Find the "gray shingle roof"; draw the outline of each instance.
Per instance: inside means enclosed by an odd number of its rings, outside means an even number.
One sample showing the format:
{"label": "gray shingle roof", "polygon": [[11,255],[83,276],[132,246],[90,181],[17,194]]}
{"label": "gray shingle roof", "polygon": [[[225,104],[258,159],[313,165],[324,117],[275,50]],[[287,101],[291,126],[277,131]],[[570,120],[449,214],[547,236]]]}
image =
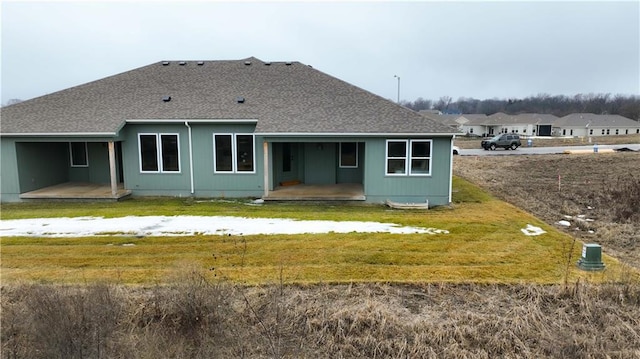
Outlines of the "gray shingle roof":
{"label": "gray shingle roof", "polygon": [[[173,60],[167,66],[160,62],[6,107],[1,109],[1,134],[32,133],[61,134],[68,133],[116,133],[127,119],[257,119],[256,133],[452,133],[451,129],[411,110],[298,62],[277,62],[267,63],[253,57],[244,60],[224,61],[204,61],[201,66],[195,61],[187,61],[184,66]],[[169,102],[162,101],[163,96],[172,96]],[[244,103],[236,102],[237,97],[244,97]]]}
{"label": "gray shingle roof", "polygon": [[637,121],[618,115],[601,115],[590,113],[573,113],[558,119],[553,125],[557,127],[584,127],[587,125],[599,127],[608,127],[613,128],[617,126],[622,127],[629,127],[636,128],[640,125]]}

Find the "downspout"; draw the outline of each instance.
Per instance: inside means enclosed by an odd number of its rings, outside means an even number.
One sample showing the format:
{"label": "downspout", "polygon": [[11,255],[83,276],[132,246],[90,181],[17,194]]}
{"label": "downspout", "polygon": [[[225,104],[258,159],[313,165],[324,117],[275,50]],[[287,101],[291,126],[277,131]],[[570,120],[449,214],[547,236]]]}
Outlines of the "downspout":
{"label": "downspout", "polygon": [[189,155],[190,180],[190,192],[192,196],[195,192],[194,187],[194,180],[193,159],[192,137],[192,130],[188,122],[189,121],[185,121],[185,125],[188,129]]}
{"label": "downspout", "polygon": [[450,165],[449,186],[449,204],[453,203],[452,202],[452,196],[453,168],[453,143],[455,138],[455,134],[451,139],[449,152],[450,158]]}

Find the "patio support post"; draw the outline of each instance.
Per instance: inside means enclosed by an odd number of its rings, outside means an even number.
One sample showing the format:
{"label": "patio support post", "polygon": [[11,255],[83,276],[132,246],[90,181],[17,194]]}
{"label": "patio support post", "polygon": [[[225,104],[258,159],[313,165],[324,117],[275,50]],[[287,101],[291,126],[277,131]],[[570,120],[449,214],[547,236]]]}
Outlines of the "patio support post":
{"label": "patio support post", "polygon": [[117,186],[116,165],[116,161],[114,141],[109,141],[108,143],[109,163],[110,175],[111,193],[113,197],[117,197]]}
{"label": "patio support post", "polygon": [[263,157],[264,165],[263,163],[264,168],[263,172],[264,172],[263,184],[264,188],[264,195],[265,199],[268,195],[269,187],[269,155],[268,151],[269,149],[268,142],[265,140],[263,143]]}

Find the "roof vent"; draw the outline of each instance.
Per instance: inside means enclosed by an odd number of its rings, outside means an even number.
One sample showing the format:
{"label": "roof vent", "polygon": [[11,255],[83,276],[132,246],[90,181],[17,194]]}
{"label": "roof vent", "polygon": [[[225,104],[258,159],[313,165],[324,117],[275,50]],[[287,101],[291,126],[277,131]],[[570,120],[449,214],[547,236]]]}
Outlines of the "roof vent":
{"label": "roof vent", "polygon": [[179,65],[182,66],[186,65],[186,62],[185,61],[181,61],[180,60]]}
{"label": "roof vent", "polygon": [[251,65],[251,61],[246,61],[243,63],[247,66]]}
{"label": "roof vent", "polygon": [[270,66],[271,64],[271,62],[264,62],[265,67],[266,66]]}
{"label": "roof vent", "polygon": [[199,61],[198,60],[197,65],[200,66],[204,65],[204,61]]}
{"label": "roof vent", "polygon": [[167,66],[171,63],[168,61],[163,61],[162,64],[163,66]]}
{"label": "roof vent", "polygon": [[171,101],[171,96],[164,96],[162,99],[163,102],[167,102]]}
{"label": "roof vent", "polygon": [[287,61],[285,64],[288,66],[289,66],[293,63],[291,61]]}
{"label": "roof vent", "polygon": [[236,98],[237,103],[243,103],[245,102],[245,98],[240,96]]}

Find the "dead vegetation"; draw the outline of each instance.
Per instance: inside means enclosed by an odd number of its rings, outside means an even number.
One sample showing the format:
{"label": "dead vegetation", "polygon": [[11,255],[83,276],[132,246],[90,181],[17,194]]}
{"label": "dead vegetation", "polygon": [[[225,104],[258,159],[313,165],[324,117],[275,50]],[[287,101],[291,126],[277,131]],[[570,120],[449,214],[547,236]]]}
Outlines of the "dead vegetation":
{"label": "dead vegetation", "polygon": [[559,227],[584,242],[601,244],[604,251],[635,267],[640,269],[640,153],[634,152],[605,154],[524,156],[465,156],[454,159],[454,173],[486,189],[498,197],[528,211],[550,224],[554,224],[565,219],[571,223],[570,227]]}
{"label": "dead vegetation", "polygon": [[34,284],[2,288],[2,358],[381,358],[640,358],[640,285],[629,283],[593,285],[579,283],[566,286],[435,284],[415,285],[362,284],[358,285],[321,285],[306,287],[274,285],[257,287],[242,287],[226,283],[211,283],[195,271],[179,284],[142,288],[98,284],[79,287]]}

